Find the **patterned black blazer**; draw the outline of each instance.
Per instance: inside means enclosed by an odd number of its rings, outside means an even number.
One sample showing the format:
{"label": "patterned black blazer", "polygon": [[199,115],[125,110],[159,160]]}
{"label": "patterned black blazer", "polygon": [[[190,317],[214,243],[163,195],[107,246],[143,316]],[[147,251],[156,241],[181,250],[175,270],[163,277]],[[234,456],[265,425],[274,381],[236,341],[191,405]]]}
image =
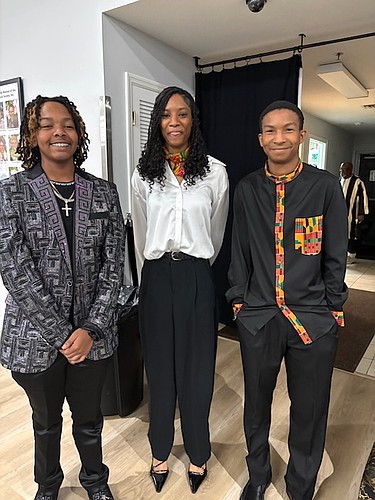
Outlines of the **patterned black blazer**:
{"label": "patterned black blazer", "polygon": [[75,328],[80,327],[88,329],[97,337],[87,359],[96,360],[110,356],[117,346],[117,298],[122,279],[124,256],[124,225],[117,191],[115,185],[78,169],[75,174],[75,212],[73,250],[74,255],[70,256],[61,213],[47,178],[39,164],[32,168],[0,181],[0,270],[4,284],[8,291],[0,348],[0,361],[5,367],[17,372],[32,373],[42,371],[49,367],[57,357],[58,351]]}

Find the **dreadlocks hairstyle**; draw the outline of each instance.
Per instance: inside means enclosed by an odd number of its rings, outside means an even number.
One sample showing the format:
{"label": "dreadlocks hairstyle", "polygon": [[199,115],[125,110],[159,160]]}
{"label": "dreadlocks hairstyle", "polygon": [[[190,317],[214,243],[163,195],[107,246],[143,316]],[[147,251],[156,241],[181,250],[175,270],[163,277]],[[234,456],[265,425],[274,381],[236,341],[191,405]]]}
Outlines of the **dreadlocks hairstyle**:
{"label": "dreadlocks hairstyle", "polygon": [[74,103],[64,96],[46,97],[39,95],[26,105],[25,112],[20,127],[20,137],[19,144],[16,151],[19,155],[22,162],[22,166],[26,169],[32,169],[40,160],[40,154],[39,147],[35,145],[35,139],[38,128],[39,130],[40,111],[41,107],[44,103],[53,101],[63,104],[69,112],[73,120],[78,136],[78,146],[73,156],[73,160],[76,167],[80,167],[87,158],[87,154],[90,143],[84,122]]}
{"label": "dreadlocks hairstyle", "polygon": [[142,179],[148,181],[151,189],[155,181],[164,186],[165,174],[165,156],[163,151],[164,141],[160,126],[162,117],[168,102],[172,95],[177,94],[181,95],[190,109],[192,114],[192,128],[189,142],[190,150],[185,165],[185,180],[187,185],[194,185],[197,178],[201,179],[205,177],[209,169],[206,147],[200,130],[198,114],[198,109],[192,96],[186,91],[178,87],[171,86],[166,88],[157,96],[151,117],[148,133],[148,139],[137,166]]}

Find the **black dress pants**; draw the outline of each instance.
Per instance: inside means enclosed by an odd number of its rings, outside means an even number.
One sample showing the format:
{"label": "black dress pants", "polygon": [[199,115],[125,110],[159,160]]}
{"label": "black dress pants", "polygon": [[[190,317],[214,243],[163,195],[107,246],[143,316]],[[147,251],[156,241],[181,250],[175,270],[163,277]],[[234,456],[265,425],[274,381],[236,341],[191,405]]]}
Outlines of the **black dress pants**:
{"label": "black dress pants", "polygon": [[140,330],[149,390],[149,404],[150,422],[148,434],[153,456],[160,461],[166,461],[171,451],[174,438],[174,419],[177,399],[179,406],[183,438],[186,451],[192,463],[200,467],[209,459],[211,451],[208,420],[213,391],[217,337],[217,327],[215,313],[215,296],[211,268],[208,260],[192,258],[176,261],[166,256],[156,260],[146,260],[143,267],[140,295]]}
{"label": "black dress pants", "polygon": [[63,473],[60,463],[60,444],[62,428],[62,410],[65,396],[69,404],[73,419],[72,432],[82,465],[79,476],[80,482],[85,489],[91,492],[98,491],[107,484],[109,472],[108,468],[102,462],[102,449],[101,436],[103,425],[103,419],[100,407],[102,388],[108,363],[110,358],[97,361],[86,360],[72,366],[60,352],[55,362],[46,371],[30,374],[12,372],[13,379],[26,391],[32,410],[32,417],[34,433],[35,451],[34,477],[40,488],[45,494],[52,494],[57,492],[63,480]]}
{"label": "black dress pants", "polygon": [[336,325],[325,335],[308,345],[304,344],[288,320],[280,312],[254,336],[245,327],[246,319],[237,321],[240,336],[242,360],[244,369],[245,389],[245,401],[244,424],[248,450],[247,462],[252,484],[257,485],[267,483],[271,476],[270,455],[268,439],[271,420],[271,407],[273,394],[282,359],[285,358],[288,391],[291,402],[290,411],[290,429],[288,441],[290,456],[285,479],[288,490],[294,500],[312,500],[317,476],[323,455],[326,431],[332,373],[338,338]]}

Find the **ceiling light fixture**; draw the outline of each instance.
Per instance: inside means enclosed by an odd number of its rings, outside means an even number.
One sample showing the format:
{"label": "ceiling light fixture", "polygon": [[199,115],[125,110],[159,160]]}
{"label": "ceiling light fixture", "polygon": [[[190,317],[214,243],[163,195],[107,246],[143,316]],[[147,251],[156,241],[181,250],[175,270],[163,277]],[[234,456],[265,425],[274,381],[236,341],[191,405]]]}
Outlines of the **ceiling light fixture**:
{"label": "ceiling light fixture", "polygon": [[245,0],[248,7],[250,11],[255,13],[259,12],[263,9],[265,4],[268,1],[266,0]]}
{"label": "ceiling light fixture", "polygon": [[349,99],[352,98],[368,97],[369,93],[367,89],[361,84],[345,66],[342,62],[338,61],[337,62],[318,66],[317,71],[317,75],[330,85],[337,91]]}

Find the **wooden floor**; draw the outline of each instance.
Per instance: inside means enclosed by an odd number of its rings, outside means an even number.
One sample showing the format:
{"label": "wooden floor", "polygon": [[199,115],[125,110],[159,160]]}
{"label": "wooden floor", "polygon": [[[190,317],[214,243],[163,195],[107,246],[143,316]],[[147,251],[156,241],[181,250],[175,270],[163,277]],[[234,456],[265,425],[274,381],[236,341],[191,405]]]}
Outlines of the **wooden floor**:
{"label": "wooden floor", "polygon": [[[319,483],[325,478],[316,494],[316,500],[357,500],[361,477],[375,437],[374,413],[375,405],[375,380],[371,377],[335,370],[333,382],[330,416],[325,455],[319,478]],[[242,424],[243,401],[242,397],[243,385],[238,342],[220,338],[219,343],[215,392],[211,414],[212,457],[208,463],[209,475],[195,497],[210,500],[238,500],[242,486],[248,481],[245,460],[246,452]],[[171,473],[161,494],[156,494],[148,475],[150,452],[146,435],[148,426],[147,403],[146,399],[139,409],[129,418],[105,417],[104,448],[105,460],[111,471],[110,481],[113,492],[117,500],[145,499],[150,500],[156,499],[181,500],[193,498],[187,485],[186,474],[187,458],[182,445],[178,415],[176,417],[176,437],[170,462]],[[33,499],[36,487],[33,481],[33,443],[28,402],[22,391],[12,380],[8,371],[0,368],[0,498],[10,500]],[[288,400],[285,383],[285,373],[282,369],[274,398],[271,440],[273,482],[266,492],[266,500],[286,499],[283,477],[287,462]],[[65,421],[62,448],[62,464],[65,474],[59,500],[74,500],[87,498],[78,481],[79,460],[70,435],[70,424],[69,410],[65,407],[64,414]]]}

